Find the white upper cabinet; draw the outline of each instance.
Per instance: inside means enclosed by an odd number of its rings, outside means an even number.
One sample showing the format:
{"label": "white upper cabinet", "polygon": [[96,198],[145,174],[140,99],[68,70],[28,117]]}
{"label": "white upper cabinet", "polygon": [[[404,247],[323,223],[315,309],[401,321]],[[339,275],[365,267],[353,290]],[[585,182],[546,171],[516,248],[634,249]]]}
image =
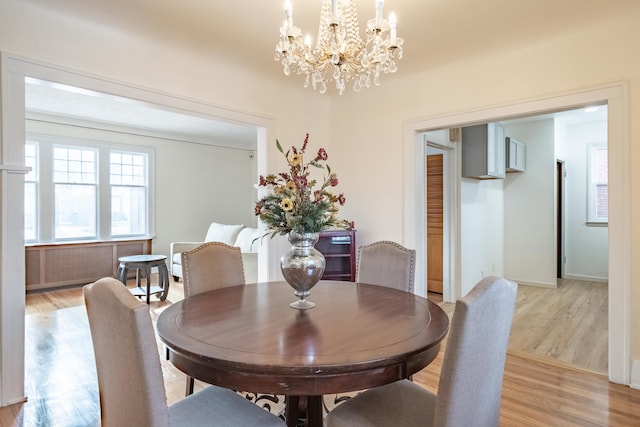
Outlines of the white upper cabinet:
{"label": "white upper cabinet", "polygon": [[500,124],[494,123],[475,125],[462,128],[462,176],[465,177],[479,179],[497,179],[505,177],[505,165],[506,167],[504,129]]}
{"label": "white upper cabinet", "polygon": [[524,143],[520,142],[509,137],[505,137],[506,157],[506,172],[522,172],[525,170],[526,160],[526,156],[525,147]]}

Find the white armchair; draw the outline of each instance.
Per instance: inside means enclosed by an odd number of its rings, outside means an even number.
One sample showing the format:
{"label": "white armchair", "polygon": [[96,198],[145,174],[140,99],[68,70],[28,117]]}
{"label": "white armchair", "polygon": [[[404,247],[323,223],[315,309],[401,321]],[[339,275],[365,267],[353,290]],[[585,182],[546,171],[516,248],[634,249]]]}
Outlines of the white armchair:
{"label": "white armchair", "polygon": [[204,241],[198,242],[175,242],[171,243],[170,252],[170,271],[176,281],[182,278],[181,253],[195,248],[206,242],[222,242],[232,246],[240,247],[242,253],[245,276],[246,283],[253,283],[257,282],[257,263],[258,249],[260,241],[252,242],[255,238],[262,236],[258,229],[241,225],[229,225],[212,222],[206,234]]}

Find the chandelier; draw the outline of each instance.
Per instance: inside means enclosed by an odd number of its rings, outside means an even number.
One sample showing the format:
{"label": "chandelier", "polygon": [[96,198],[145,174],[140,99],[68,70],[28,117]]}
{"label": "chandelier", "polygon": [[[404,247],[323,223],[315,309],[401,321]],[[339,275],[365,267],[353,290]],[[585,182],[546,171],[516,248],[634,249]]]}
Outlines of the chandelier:
{"label": "chandelier", "polygon": [[384,73],[393,73],[397,70],[396,59],[402,59],[403,38],[397,37],[397,23],[395,15],[391,13],[388,20],[382,17],[382,13],[384,0],[376,0],[376,17],[367,22],[366,41],[361,40],[355,0],[322,0],[320,21],[317,39],[314,47],[308,34],[303,40],[300,28],[293,26],[293,13],[291,0],[285,0],[284,10],[286,18],[280,30],[280,39],[276,46],[275,60],[282,63],[285,75],[296,74],[304,74],[306,78],[304,88],[310,85],[321,93],[326,93],[328,81],[334,81],[340,95],[344,92],[347,82],[353,81],[353,90],[358,91],[364,87],[370,87],[371,81],[376,85],[380,85],[380,75]]}

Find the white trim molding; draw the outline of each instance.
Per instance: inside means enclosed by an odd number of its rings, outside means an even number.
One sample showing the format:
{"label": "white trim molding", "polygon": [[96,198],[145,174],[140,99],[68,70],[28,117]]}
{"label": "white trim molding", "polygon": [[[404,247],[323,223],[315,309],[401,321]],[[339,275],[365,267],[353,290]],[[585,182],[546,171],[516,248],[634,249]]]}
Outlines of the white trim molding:
{"label": "white trim molding", "polygon": [[640,361],[638,360],[633,360],[632,364],[631,375],[630,387],[634,389],[640,389]]}
{"label": "white trim molding", "polygon": [[0,164],[0,171],[5,171],[9,173],[26,174],[30,172],[31,168],[27,167],[23,165],[3,164]]}

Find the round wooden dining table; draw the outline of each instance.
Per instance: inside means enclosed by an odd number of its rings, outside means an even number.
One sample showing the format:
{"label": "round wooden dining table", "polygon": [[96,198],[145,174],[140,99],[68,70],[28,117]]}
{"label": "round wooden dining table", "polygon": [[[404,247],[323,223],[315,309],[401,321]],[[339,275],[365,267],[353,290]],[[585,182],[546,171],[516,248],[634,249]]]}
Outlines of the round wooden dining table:
{"label": "round wooden dining table", "polygon": [[366,389],[410,377],[433,361],[448,330],[449,322],[447,314],[435,303],[413,294],[381,286],[335,281],[321,281],[311,291],[310,300],[317,304],[314,308],[306,310],[292,309],[288,304],[296,299],[286,282],[268,282],[227,287],[193,296],[172,304],[157,319],[157,332],[162,342],[168,347],[170,360],[178,369],[199,380],[235,390],[286,396],[285,418],[288,426],[296,426],[299,417],[306,418],[308,427],[322,426],[322,395]]}

